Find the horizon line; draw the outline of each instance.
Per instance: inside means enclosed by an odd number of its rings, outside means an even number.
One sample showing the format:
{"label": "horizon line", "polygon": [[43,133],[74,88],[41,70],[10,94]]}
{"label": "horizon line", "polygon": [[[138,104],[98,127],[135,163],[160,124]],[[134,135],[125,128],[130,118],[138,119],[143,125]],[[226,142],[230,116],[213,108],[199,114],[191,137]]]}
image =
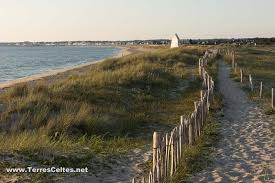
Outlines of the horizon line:
{"label": "horizon line", "polygon": [[[136,39],[118,40],[63,40],[47,41],[43,40],[37,41],[26,40],[24,41],[0,41],[0,43],[16,43],[33,42],[31,43],[38,42],[89,42],[87,41],[96,42],[106,42],[104,41],[113,42],[119,42],[136,41],[140,41],[157,40],[172,40],[168,38],[153,38],[151,39]],[[243,39],[274,39],[275,37],[244,37],[234,38],[236,37],[227,38],[223,37],[225,38],[190,38],[180,39],[183,40],[217,40],[221,39],[230,40],[236,39],[234,40]]]}

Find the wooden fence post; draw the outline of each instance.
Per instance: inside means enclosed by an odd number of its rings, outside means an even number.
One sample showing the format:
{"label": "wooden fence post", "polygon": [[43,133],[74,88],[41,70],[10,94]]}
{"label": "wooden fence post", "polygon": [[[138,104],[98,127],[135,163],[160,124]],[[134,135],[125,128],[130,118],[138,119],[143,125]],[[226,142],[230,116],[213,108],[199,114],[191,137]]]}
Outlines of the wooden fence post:
{"label": "wooden fence post", "polygon": [[182,141],[183,133],[182,135],[183,128],[182,130],[183,127],[182,122],[179,127],[179,159],[181,157],[182,153]]}
{"label": "wooden fence post", "polygon": [[202,59],[200,57],[199,62],[199,75],[201,78],[202,74]]}
{"label": "wooden fence post", "polygon": [[211,85],[211,78],[208,74],[208,93],[210,91]]}
{"label": "wooden fence post", "polygon": [[175,127],[174,141],[175,153],[175,164],[174,162],[175,166],[175,171],[178,165],[179,150],[178,147],[178,127]]}
{"label": "wooden fence post", "polygon": [[274,96],[275,98],[274,93],[274,88],[272,88],[272,109],[274,109],[275,105],[275,99]]}
{"label": "wooden fence post", "polygon": [[149,183],[153,183],[153,180],[152,171],[149,172],[149,177],[148,181]]}
{"label": "wooden fence post", "polygon": [[260,82],[260,98],[262,98],[263,85],[263,82]]}
{"label": "wooden fence post", "polygon": [[191,117],[189,119],[189,145],[192,145],[193,143],[193,123],[191,122],[193,122],[192,118],[192,114]]}
{"label": "wooden fence post", "polygon": [[171,132],[171,133],[169,145],[170,147],[170,156],[171,154],[170,161],[170,176],[172,177],[174,173],[174,131]]}
{"label": "wooden fence post", "polygon": [[184,130],[183,128],[184,132],[184,144],[188,144],[189,143],[188,140],[189,140],[188,133],[189,128],[188,125],[188,120],[186,117],[184,120]]}
{"label": "wooden fence post", "polygon": [[156,170],[156,179],[157,181],[155,182],[160,182],[161,174],[161,160],[160,162],[161,158],[161,152],[159,151],[161,151],[159,147],[157,150],[157,155]]}
{"label": "wooden fence post", "polygon": [[243,83],[243,72],[241,68],[240,71],[240,76],[241,74],[240,78],[241,76],[240,82]]}
{"label": "wooden fence post", "polygon": [[146,178],[142,177],[141,183],[145,183],[145,179]]}
{"label": "wooden fence post", "polygon": [[199,132],[197,131],[199,131],[198,116],[198,103],[196,102],[194,102],[194,120],[195,124],[194,122],[195,128],[195,140],[197,140],[199,136]]}
{"label": "wooden fence post", "polygon": [[235,65],[235,56],[233,52],[232,54],[232,69],[234,69]]}
{"label": "wooden fence post", "polygon": [[249,80],[251,91],[253,91],[253,82],[251,74],[249,76]]}
{"label": "wooden fence post", "polygon": [[165,138],[166,143],[166,147],[165,152],[166,150],[165,155],[165,169],[164,174],[166,178],[168,176],[169,164],[169,149],[170,151],[169,146],[169,137],[167,132]]}
{"label": "wooden fence post", "polygon": [[203,80],[203,86],[206,87],[207,87],[207,82],[206,73],[204,67],[202,68]]}
{"label": "wooden fence post", "polygon": [[156,178],[156,173],[158,173],[154,171],[156,171],[157,161],[158,157],[157,159],[158,154],[159,142],[159,136],[158,132],[154,132],[153,135],[153,174],[152,172],[153,178],[153,182],[155,182],[157,177]]}

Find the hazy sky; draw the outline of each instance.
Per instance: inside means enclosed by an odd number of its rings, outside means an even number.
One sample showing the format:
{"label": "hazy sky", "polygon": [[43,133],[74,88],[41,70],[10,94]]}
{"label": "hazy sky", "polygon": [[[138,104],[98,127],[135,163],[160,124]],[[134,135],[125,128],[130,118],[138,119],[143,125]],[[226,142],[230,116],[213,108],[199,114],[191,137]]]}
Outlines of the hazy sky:
{"label": "hazy sky", "polygon": [[275,0],[0,0],[0,42],[11,41],[49,41],[72,40],[119,40],[140,39],[163,38],[170,38],[173,33],[178,33],[181,38],[210,38],[255,37],[275,37]]}

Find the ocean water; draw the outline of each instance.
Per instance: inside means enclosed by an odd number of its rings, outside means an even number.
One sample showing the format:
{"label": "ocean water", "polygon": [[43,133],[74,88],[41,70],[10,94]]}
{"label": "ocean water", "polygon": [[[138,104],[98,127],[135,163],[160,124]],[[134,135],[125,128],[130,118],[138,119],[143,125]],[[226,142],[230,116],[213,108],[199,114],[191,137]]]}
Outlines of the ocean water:
{"label": "ocean water", "polygon": [[117,55],[121,50],[120,48],[112,47],[61,47],[0,47],[0,82],[9,81],[24,77],[33,75],[38,74],[52,70],[59,69],[76,66],[78,65],[92,62]]}

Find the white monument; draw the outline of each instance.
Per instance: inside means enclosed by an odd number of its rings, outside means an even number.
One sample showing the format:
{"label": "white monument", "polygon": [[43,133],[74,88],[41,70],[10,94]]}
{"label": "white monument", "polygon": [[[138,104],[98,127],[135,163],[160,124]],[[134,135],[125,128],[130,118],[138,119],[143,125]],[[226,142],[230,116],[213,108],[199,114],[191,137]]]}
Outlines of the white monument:
{"label": "white monument", "polygon": [[175,34],[172,39],[171,42],[171,48],[175,48],[179,47],[180,41],[180,39],[178,35],[176,34]]}

